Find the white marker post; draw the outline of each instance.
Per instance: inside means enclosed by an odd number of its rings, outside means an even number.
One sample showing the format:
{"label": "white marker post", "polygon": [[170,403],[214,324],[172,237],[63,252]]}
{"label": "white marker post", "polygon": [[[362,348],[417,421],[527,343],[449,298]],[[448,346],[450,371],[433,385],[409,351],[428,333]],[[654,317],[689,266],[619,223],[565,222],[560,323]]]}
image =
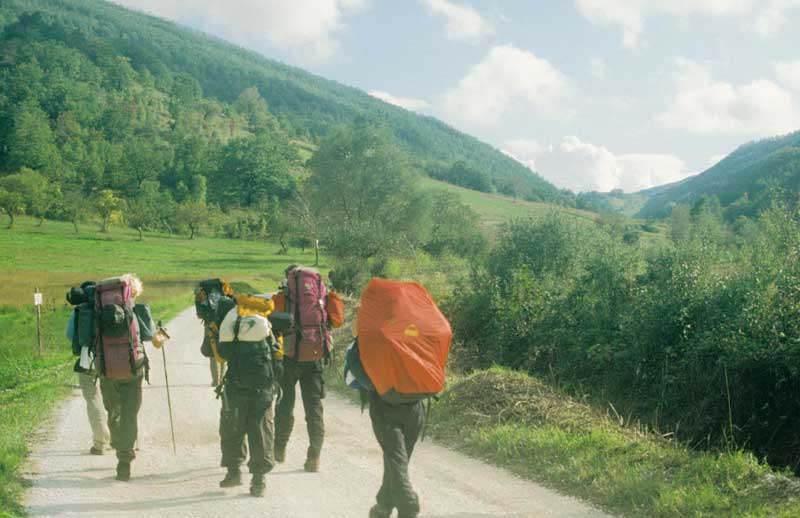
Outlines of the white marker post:
{"label": "white marker post", "polygon": [[43,300],[43,295],[39,292],[38,288],[39,287],[35,288],[34,299],[37,321],[37,332],[38,348],[39,356],[42,356],[43,352],[43,348],[41,326],[41,307]]}

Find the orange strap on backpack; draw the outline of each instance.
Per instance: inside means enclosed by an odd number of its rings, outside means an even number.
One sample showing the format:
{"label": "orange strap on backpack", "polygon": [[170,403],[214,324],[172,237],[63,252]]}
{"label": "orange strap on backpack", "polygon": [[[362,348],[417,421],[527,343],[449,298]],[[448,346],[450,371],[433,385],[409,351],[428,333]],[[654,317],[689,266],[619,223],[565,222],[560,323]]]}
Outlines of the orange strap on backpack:
{"label": "orange strap on backpack", "polygon": [[338,293],[332,291],[327,293],[326,300],[326,310],[328,314],[328,319],[332,328],[338,328],[342,326],[345,320],[344,307],[344,301]]}

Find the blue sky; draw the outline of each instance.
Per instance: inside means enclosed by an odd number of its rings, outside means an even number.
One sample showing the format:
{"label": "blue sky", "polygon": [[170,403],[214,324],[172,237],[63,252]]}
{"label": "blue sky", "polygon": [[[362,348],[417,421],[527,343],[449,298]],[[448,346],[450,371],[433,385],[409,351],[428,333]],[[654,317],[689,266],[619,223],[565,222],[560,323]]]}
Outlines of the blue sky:
{"label": "blue sky", "polygon": [[364,90],[387,101],[438,118],[509,153],[556,184],[576,191],[623,189],[629,192],[673,181],[701,171],[746,141],[800,130],[800,33],[793,29],[800,20],[800,0],[130,0],[116,0],[121,4],[162,16],[251,48],[267,56]]}

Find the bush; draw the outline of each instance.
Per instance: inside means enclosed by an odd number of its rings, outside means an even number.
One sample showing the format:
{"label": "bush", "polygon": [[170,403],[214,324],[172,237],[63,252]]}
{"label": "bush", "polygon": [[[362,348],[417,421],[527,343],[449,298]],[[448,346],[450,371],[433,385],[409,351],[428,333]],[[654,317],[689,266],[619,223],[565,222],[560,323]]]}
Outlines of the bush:
{"label": "bush", "polygon": [[449,308],[460,349],[457,355],[462,367],[479,368],[495,363],[548,376],[576,391],[590,390],[599,399],[608,397],[620,408],[658,427],[675,431],[695,444],[706,446],[744,445],[775,464],[797,468],[800,463],[800,406],[795,395],[800,392],[800,220],[797,211],[777,206],[757,220],[758,230],[744,245],[722,247],[717,224],[701,216],[684,222],[680,239],[664,248],[650,251],[624,238],[607,225],[590,228],[554,215],[539,219],[515,222],[504,229],[485,267],[473,272],[472,287],[462,289]]}

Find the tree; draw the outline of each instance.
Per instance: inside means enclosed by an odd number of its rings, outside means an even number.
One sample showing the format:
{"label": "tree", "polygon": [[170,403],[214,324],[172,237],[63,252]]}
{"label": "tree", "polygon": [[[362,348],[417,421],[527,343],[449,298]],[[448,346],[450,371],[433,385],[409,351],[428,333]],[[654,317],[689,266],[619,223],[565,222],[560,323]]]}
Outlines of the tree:
{"label": "tree", "polygon": [[40,171],[57,171],[61,162],[61,156],[55,142],[55,137],[51,129],[47,115],[35,101],[28,101],[17,107],[13,114],[13,128],[7,143],[8,151],[9,169],[14,170],[26,167]]}
{"label": "tree", "polygon": [[368,122],[360,122],[350,127],[340,129],[324,140],[309,163],[311,174],[308,181],[310,203],[320,224],[326,245],[335,257],[365,259],[381,257],[385,258],[394,253],[410,252],[418,243],[421,230],[419,224],[424,214],[424,198],[416,188],[414,175],[407,166],[405,157],[396,150],[386,126]]}
{"label": "tree", "polygon": [[15,222],[15,216],[23,214],[25,209],[25,201],[22,193],[14,181],[9,181],[10,176],[0,179],[0,207],[9,217],[8,229],[13,229]]}
{"label": "tree", "polygon": [[107,232],[111,224],[122,219],[126,205],[125,201],[117,196],[111,189],[104,189],[97,192],[94,197],[94,209],[101,219],[101,227],[100,231],[104,233]]}
{"label": "tree", "polygon": [[178,205],[176,215],[179,222],[189,227],[190,231],[190,240],[194,238],[196,234],[202,226],[208,222],[210,218],[209,208],[204,202],[191,200],[188,200]]}
{"label": "tree", "polygon": [[85,194],[78,188],[74,187],[70,187],[65,190],[61,199],[60,211],[63,217],[73,223],[75,234],[79,233],[78,223],[87,220],[91,210],[91,205]]}
{"label": "tree", "polygon": [[670,234],[673,241],[677,243],[689,239],[692,228],[692,219],[689,206],[684,205],[677,205],[672,208],[670,219]]}
{"label": "tree", "polygon": [[10,219],[9,228],[13,228],[15,215],[19,215],[27,212],[39,218],[41,225],[47,212],[52,206],[60,193],[57,187],[51,187],[45,178],[38,173],[27,168],[22,168],[20,172],[0,178],[0,187],[3,191],[2,208],[8,214]]}
{"label": "tree", "polygon": [[61,197],[60,186],[51,184],[45,177],[38,173],[27,168],[22,168],[19,174],[23,176],[26,187],[26,207],[29,214],[39,219],[38,227],[42,225],[46,216],[49,212],[59,201]]}
{"label": "tree", "polygon": [[143,230],[152,228],[157,225],[159,221],[159,202],[162,200],[159,192],[159,184],[157,181],[149,180],[144,182],[132,202],[128,204],[126,215],[126,219],[129,226],[137,230],[139,234],[139,240],[143,241]]}
{"label": "tree", "polygon": [[213,180],[214,187],[213,191],[220,202],[226,206],[252,207],[270,198],[285,199],[291,197],[296,190],[296,181],[292,170],[300,164],[297,152],[293,145],[284,138],[276,134],[262,134],[257,136],[235,139],[229,142],[223,151],[219,168]]}
{"label": "tree", "polygon": [[441,191],[433,195],[430,212],[432,221],[430,235],[424,247],[427,252],[435,256],[440,256],[448,252],[464,257],[473,258],[483,252],[486,246],[486,242],[477,224],[479,217],[470,207],[462,202],[458,194],[446,191]]}

